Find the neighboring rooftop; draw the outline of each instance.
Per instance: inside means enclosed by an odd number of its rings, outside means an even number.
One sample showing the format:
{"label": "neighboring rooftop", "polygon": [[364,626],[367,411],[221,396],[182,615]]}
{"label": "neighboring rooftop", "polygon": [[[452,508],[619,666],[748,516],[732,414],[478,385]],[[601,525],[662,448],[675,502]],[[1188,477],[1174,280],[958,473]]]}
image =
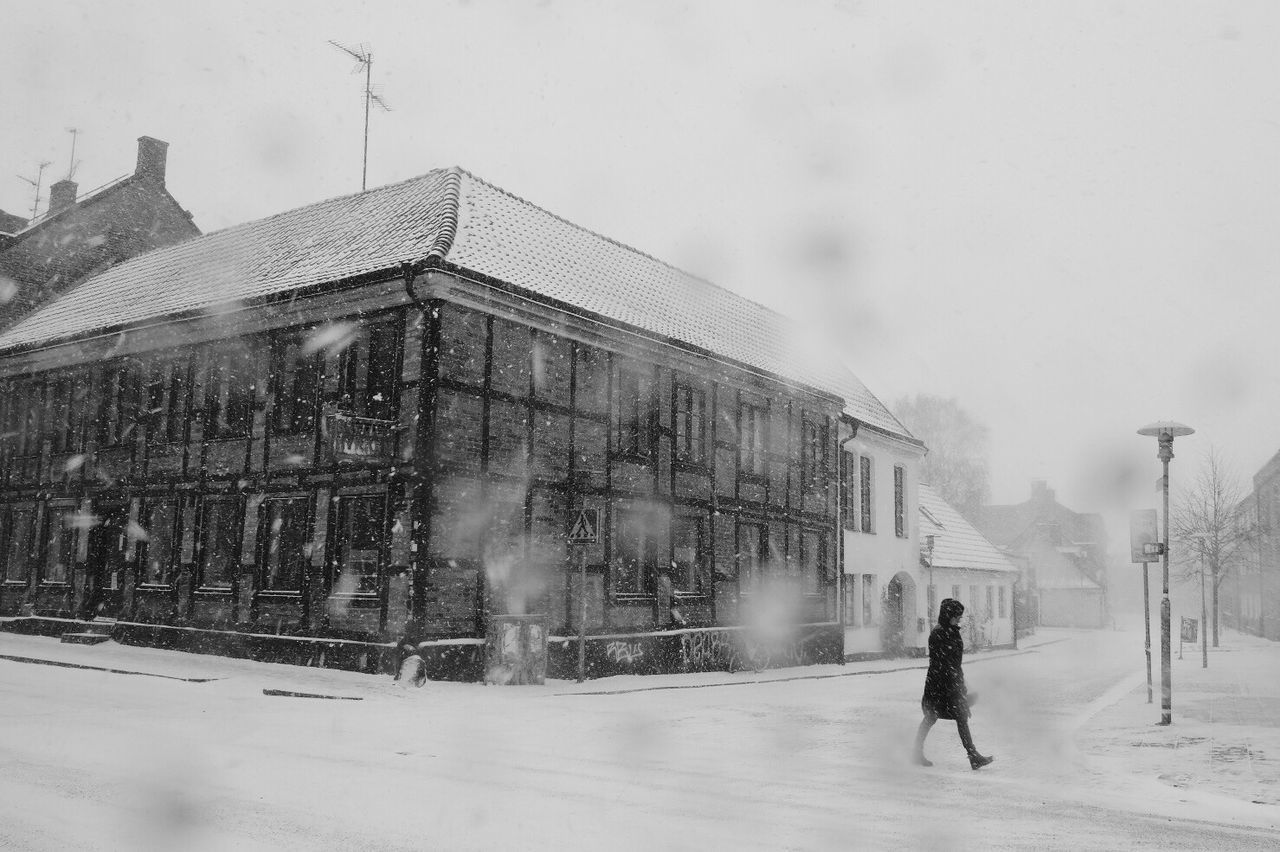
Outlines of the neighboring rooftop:
{"label": "neighboring rooftop", "polygon": [[431,260],[519,287],[534,296],[571,306],[844,398],[846,413],[874,427],[914,441],[909,432],[851,372],[811,349],[812,339],[778,313],[631,248],[572,224],[457,167],[432,171],[414,179],[314,204],[152,251],[93,276],[0,335],[0,350],[37,346],[155,320],[197,314],[215,306],[276,298],[298,289],[396,269],[402,264]]}
{"label": "neighboring rooftop", "polygon": [[920,542],[922,554],[927,553],[928,536],[934,536],[932,550],[929,560],[932,567],[990,571],[1017,572],[1017,567],[974,527],[931,486],[923,484],[919,486]]}

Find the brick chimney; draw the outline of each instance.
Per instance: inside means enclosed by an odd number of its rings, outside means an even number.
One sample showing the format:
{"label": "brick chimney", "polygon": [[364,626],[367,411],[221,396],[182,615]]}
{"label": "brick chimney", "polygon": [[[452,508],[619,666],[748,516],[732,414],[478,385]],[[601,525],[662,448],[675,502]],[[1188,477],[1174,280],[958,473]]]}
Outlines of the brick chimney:
{"label": "brick chimney", "polygon": [[140,178],[153,181],[163,186],[165,182],[165,177],[168,143],[148,136],[140,136],[138,140],[137,165],[135,171],[135,175]]}
{"label": "brick chimney", "polygon": [[52,214],[74,205],[76,201],[78,189],[77,183],[69,179],[64,179],[51,185],[48,203],[48,213]]}

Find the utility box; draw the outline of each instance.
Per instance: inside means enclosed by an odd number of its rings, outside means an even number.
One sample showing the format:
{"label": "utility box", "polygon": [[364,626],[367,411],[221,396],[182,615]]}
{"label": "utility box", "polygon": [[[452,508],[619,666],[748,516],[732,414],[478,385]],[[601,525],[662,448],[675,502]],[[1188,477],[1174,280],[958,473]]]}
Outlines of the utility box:
{"label": "utility box", "polygon": [[485,682],[503,685],[544,684],[547,662],[547,618],[546,614],[522,615],[491,615],[486,635],[485,652]]}

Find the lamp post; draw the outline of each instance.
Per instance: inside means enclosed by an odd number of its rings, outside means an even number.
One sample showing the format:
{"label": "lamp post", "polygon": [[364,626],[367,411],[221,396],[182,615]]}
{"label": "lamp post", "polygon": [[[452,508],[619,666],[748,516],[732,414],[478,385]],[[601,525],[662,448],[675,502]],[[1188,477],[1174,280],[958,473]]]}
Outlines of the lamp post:
{"label": "lamp post", "polygon": [[1194,428],[1171,421],[1160,421],[1141,428],[1136,432],[1140,435],[1156,437],[1158,442],[1158,458],[1163,464],[1162,486],[1163,498],[1163,595],[1161,603],[1161,620],[1162,712],[1161,725],[1171,725],[1171,644],[1170,633],[1171,611],[1169,593],[1169,462],[1173,457],[1172,449],[1174,438],[1194,434]]}

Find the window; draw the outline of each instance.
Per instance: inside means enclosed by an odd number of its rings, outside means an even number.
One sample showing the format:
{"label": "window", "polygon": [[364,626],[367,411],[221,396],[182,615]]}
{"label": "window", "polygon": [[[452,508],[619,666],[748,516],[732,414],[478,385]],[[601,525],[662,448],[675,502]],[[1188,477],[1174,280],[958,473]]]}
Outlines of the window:
{"label": "window", "polygon": [[252,412],[255,384],[254,348],[250,340],[240,340],[230,347],[214,353],[209,359],[206,380],[207,431],[211,438],[231,438],[248,436],[252,425]]}
{"label": "window", "polygon": [[705,542],[705,517],[679,516],[674,520],[673,539],[673,573],[672,580],[675,590],[690,593],[706,593],[707,589],[703,588],[704,580],[704,563],[706,551]]}
{"label": "window", "polygon": [[655,573],[659,556],[654,527],[650,513],[625,511],[617,513],[617,530],[614,544],[615,566],[614,588],[619,594],[640,594],[648,591],[650,579]]}
{"label": "window", "polygon": [[998,587],[998,617],[1003,618],[1007,616],[1007,606],[1006,587],[1002,585]]}
{"label": "window", "polygon": [[29,383],[25,383],[15,388],[6,419],[6,432],[14,437],[14,455],[18,457],[34,456],[40,453],[40,433],[43,404],[43,387]]}
{"label": "window", "polygon": [[119,446],[125,444],[133,437],[138,415],[139,374],[127,364],[117,364],[103,370],[97,418],[97,440],[99,445],[105,447]]}
{"label": "window", "polygon": [[70,568],[75,556],[75,527],[69,516],[73,513],[74,509],[49,505],[47,509],[45,529],[45,556],[40,581],[48,583],[67,583],[70,576]]}
{"label": "window", "polygon": [[345,413],[377,419],[396,420],[398,403],[397,388],[401,336],[401,323],[398,316],[370,323],[359,328],[339,356],[339,408]]}
{"label": "window", "polygon": [[844,622],[847,626],[859,626],[858,613],[856,602],[856,596],[858,579],[856,575],[845,575],[845,580],[843,588],[843,605]]}
{"label": "window", "polygon": [[7,513],[5,529],[5,579],[9,581],[26,581],[28,577],[28,564],[35,536],[35,525],[36,515],[34,506],[30,505],[12,506]]}
{"label": "window", "polygon": [[304,330],[291,330],[278,336],[274,342],[272,376],[275,383],[272,427],[275,434],[301,434],[311,432],[315,427],[318,396],[322,381],[323,353],[307,343]]}
{"label": "window", "polygon": [[995,611],[995,587],[990,585],[986,587],[986,608],[983,616],[990,619]]}
{"label": "window", "polygon": [[643,456],[648,455],[649,443],[651,401],[648,383],[638,369],[620,369],[618,375],[618,402],[617,449],[620,454]]}
{"label": "window", "polygon": [[50,413],[48,427],[52,453],[73,452],[79,449],[73,429],[73,413],[75,394],[73,380],[69,377],[62,377],[52,382],[50,392]]}
{"label": "window", "polygon": [[868,456],[860,456],[859,463],[860,516],[861,531],[865,533],[874,533],[872,508],[873,504],[872,475],[872,459]]}
{"label": "window", "polygon": [[173,578],[173,559],[180,528],[178,524],[179,514],[176,500],[159,500],[153,502],[147,507],[144,515],[146,536],[142,566],[142,583],[156,585],[171,585]]}
{"label": "window", "polygon": [[859,528],[857,507],[859,502],[859,469],[856,455],[843,451],[840,453],[841,463],[842,489],[841,524],[843,529],[855,531]]}
{"label": "window", "polygon": [[204,501],[201,522],[200,585],[204,587],[221,588],[229,587],[239,567],[240,528],[242,521],[240,503],[236,498],[209,498]]}
{"label": "window", "polygon": [[935,585],[931,584],[927,586],[927,613],[930,621],[936,618],[938,610],[937,589]]}
{"label": "window", "polygon": [[906,538],[905,509],[905,469],[901,466],[894,465],[895,535],[899,538]]}
{"label": "window", "polygon": [[824,425],[806,414],[802,415],[801,430],[802,448],[801,469],[802,487],[806,489],[820,488],[825,482],[827,458]]}
{"label": "window", "polygon": [[265,525],[261,589],[273,591],[300,591],[302,578],[310,548],[309,497],[300,496],[265,500],[263,506]]}
{"label": "window", "polygon": [[763,476],[766,472],[766,435],[767,413],[765,408],[751,404],[744,404],[740,406],[739,417],[740,466],[743,473]]}
{"label": "window", "polygon": [[951,598],[959,602],[961,599],[961,587],[958,585],[952,585]]}
{"label": "window", "polygon": [[876,576],[871,574],[863,574],[862,579],[862,614],[864,626],[870,626],[875,624],[875,603],[877,599],[876,588]]}
{"label": "window", "polygon": [[691,463],[702,463],[704,456],[705,432],[705,396],[702,390],[678,383],[675,386],[675,438],[677,459]]}
{"label": "window", "polygon": [[185,430],[188,407],[188,362],[185,358],[154,366],[147,389],[147,405],[150,418],[149,441],[154,442],[180,443],[186,440]]}
{"label": "window", "polygon": [[800,580],[802,593],[810,594],[816,594],[820,592],[825,571],[825,537],[820,531],[804,530],[801,534],[801,573]]}
{"label": "window", "polygon": [[339,505],[339,520],[337,558],[333,580],[333,591],[340,593],[376,593],[379,589],[379,567],[381,559],[381,544],[384,537],[385,513],[385,498],[380,495],[370,496],[350,496],[335,498]]}
{"label": "window", "polygon": [[979,614],[976,610],[978,605],[978,591],[979,587],[972,584],[969,588],[969,609],[966,614],[972,619],[977,618]]}
{"label": "window", "polygon": [[739,587],[744,591],[749,591],[762,579],[767,548],[766,532],[764,525],[752,523],[739,523],[738,528],[737,553],[738,557]]}

